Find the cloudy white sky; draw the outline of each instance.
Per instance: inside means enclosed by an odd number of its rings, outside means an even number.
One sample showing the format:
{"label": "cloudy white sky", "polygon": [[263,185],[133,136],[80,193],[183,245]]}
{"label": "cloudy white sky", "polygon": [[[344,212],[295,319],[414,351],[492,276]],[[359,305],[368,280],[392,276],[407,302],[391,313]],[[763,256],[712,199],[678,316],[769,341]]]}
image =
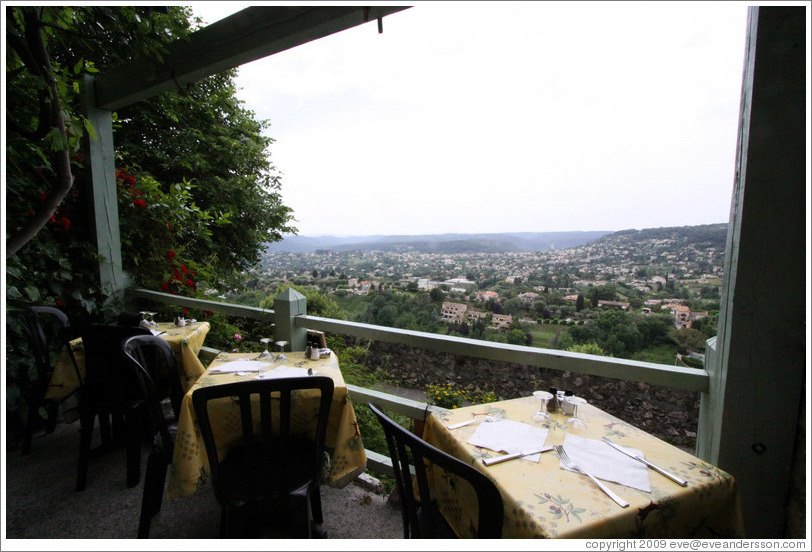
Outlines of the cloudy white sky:
{"label": "cloudy white sky", "polygon": [[[415,2],[413,8],[385,17],[381,35],[374,21],[240,67],[237,83],[247,108],[271,122],[272,162],[282,174],[282,200],[294,210],[300,235],[346,235],[601,230],[689,225],[728,222],[733,181],[747,14],[747,3],[733,2]],[[249,5],[237,2],[191,2],[195,14],[209,24]]]}

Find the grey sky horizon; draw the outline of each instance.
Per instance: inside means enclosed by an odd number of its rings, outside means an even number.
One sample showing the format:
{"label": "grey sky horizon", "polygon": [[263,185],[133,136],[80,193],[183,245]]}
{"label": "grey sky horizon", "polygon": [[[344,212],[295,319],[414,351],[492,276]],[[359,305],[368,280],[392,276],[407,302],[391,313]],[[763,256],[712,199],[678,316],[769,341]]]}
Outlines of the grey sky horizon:
{"label": "grey sky horizon", "polygon": [[[293,209],[300,236],[585,231],[609,231],[728,222],[735,171],[735,156],[748,4],[735,2],[415,2],[410,9],[385,17],[381,35],[374,21],[239,67],[238,96],[259,119],[270,120],[271,160],[281,175],[283,202]],[[209,24],[250,5],[236,2],[190,2],[194,14]]]}

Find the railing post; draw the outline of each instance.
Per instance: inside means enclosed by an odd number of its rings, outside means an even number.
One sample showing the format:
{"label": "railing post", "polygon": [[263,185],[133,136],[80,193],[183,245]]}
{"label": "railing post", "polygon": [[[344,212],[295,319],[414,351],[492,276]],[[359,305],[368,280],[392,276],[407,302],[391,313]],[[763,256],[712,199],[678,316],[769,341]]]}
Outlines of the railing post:
{"label": "railing post", "polygon": [[295,325],[295,317],[302,315],[306,315],[306,300],[305,296],[291,288],[288,288],[277,296],[274,300],[275,324],[275,341],[287,341],[290,347],[289,351],[302,351],[306,349],[307,328],[297,328]]}

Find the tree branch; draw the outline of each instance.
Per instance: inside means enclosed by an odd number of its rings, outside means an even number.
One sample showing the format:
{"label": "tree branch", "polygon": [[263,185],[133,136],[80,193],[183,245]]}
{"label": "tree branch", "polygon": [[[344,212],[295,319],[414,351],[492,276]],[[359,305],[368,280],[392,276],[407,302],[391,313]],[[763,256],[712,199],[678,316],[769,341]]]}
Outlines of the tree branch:
{"label": "tree branch", "polygon": [[[52,192],[47,197],[42,206],[17,233],[7,239],[6,258],[10,258],[29,242],[45,225],[54,214],[71,188],[74,180],[71,172],[70,161],[70,153],[67,148],[61,151],[55,152],[54,167],[56,174],[56,178]],[[26,30],[25,34],[30,50],[40,69],[43,78],[46,82],[51,96],[51,121],[67,145],[67,134],[61,101],[58,94],[57,84],[52,72],[50,60],[41,31],[41,25],[39,19],[35,16],[33,10],[25,13]]]}

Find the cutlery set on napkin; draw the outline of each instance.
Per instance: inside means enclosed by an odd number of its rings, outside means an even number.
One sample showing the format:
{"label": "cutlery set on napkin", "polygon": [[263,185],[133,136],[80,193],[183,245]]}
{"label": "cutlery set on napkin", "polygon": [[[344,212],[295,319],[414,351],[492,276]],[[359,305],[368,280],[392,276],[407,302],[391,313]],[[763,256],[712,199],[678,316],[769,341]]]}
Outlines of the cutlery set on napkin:
{"label": "cutlery set on napkin", "polygon": [[[605,437],[600,440],[584,438],[567,433],[564,440],[563,450],[570,459],[571,463],[560,462],[560,468],[627,486],[646,492],[652,492],[649,477],[649,467],[683,487],[687,482],[645,459],[641,451],[622,446]],[[476,430],[467,441],[468,444],[506,453],[505,455],[483,459],[484,465],[489,466],[517,458],[521,458],[533,462],[538,462],[542,453],[553,450],[553,446],[543,446],[548,434],[548,430],[524,423],[501,419],[501,416],[490,416],[476,421],[480,422]],[[453,424],[447,427],[453,429],[474,422],[470,421],[462,424]]]}
{"label": "cutlery set on napkin", "polygon": [[315,374],[311,369],[307,369],[288,366],[280,366],[270,369],[271,363],[240,359],[219,364],[209,369],[208,373],[211,375],[222,374],[227,374],[244,375],[252,373],[257,373],[256,379],[269,379],[291,377],[302,377]]}

